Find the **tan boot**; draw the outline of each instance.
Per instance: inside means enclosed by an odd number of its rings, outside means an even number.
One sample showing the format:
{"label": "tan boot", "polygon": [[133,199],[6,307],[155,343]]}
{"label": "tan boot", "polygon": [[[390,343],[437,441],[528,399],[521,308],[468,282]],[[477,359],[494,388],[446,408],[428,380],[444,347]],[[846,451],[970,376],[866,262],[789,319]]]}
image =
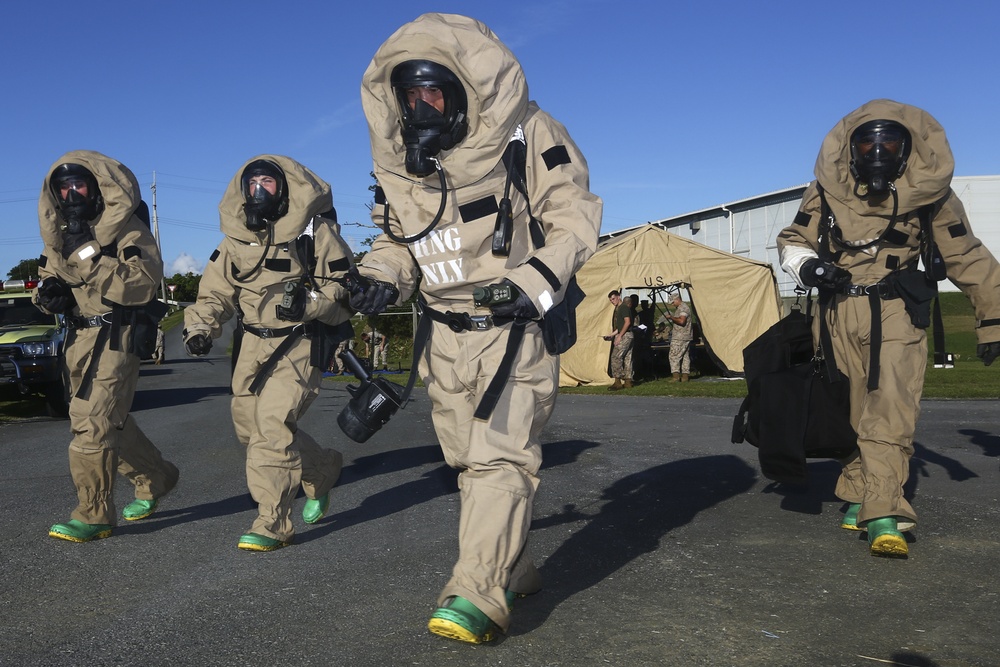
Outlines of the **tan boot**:
{"label": "tan boot", "polygon": [[682,374],[681,377],[680,381],[683,382],[688,382],[689,380],[689,374],[685,373],[686,374]]}
{"label": "tan boot", "polygon": [[673,373],[671,378],[670,378],[669,382],[679,382],[680,380],[680,374],[678,373]]}
{"label": "tan boot", "polygon": [[614,383],[610,386],[608,388],[609,391],[615,391],[619,390],[623,388],[623,386],[620,379],[616,378]]}
{"label": "tan boot", "polygon": [[624,388],[632,388],[633,386],[633,381],[630,379],[626,379],[624,382]]}

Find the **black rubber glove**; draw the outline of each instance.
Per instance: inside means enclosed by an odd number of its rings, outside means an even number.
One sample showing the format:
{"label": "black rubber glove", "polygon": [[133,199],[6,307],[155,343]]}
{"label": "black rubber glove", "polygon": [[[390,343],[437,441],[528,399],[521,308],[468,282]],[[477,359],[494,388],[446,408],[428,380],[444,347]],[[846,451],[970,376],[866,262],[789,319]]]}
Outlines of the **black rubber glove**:
{"label": "black rubber glove", "polygon": [[79,225],[79,231],[75,233],[67,231],[63,231],[63,244],[60,252],[63,258],[68,260],[71,254],[79,248],[95,239],[89,224],[83,223]]}
{"label": "black rubber glove", "polygon": [[803,263],[800,269],[800,278],[803,285],[807,287],[815,287],[821,289],[827,289],[838,290],[850,284],[853,276],[848,272],[828,262],[824,262],[817,258],[811,258]]}
{"label": "black rubber glove", "polygon": [[352,268],[344,279],[344,283],[350,293],[349,304],[356,312],[366,315],[376,315],[381,313],[391,304],[396,302],[400,295],[398,289],[390,283],[366,277],[360,274],[357,270]]}
{"label": "black rubber glove", "polygon": [[1000,355],[1000,342],[993,342],[989,343],[981,343],[977,345],[976,356],[983,361],[985,366],[990,366],[995,359]]}
{"label": "black rubber glove", "polygon": [[37,296],[37,303],[50,313],[63,314],[70,312],[76,304],[75,298],[69,285],[61,279],[56,277],[46,277],[38,287]]}
{"label": "black rubber glove", "polygon": [[[510,287],[512,292],[517,295],[515,299],[502,303],[490,306],[490,310],[494,316],[528,319],[537,319],[539,315],[538,311],[531,299],[522,290],[509,280],[504,279],[498,284],[503,287]],[[493,286],[487,286],[488,290]]]}
{"label": "black rubber glove", "polygon": [[193,335],[185,340],[185,348],[188,354],[192,356],[204,356],[212,349],[212,342],[209,336],[200,333]]}
{"label": "black rubber glove", "polygon": [[286,283],[284,296],[280,304],[276,306],[276,315],[278,319],[286,321],[301,322],[304,317],[307,297],[306,290],[301,283]]}

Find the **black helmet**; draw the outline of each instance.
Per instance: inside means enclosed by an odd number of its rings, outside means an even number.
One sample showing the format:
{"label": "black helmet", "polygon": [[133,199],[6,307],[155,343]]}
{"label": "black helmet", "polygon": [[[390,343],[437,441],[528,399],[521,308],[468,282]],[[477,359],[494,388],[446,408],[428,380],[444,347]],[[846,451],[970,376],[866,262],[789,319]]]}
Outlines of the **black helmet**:
{"label": "black helmet", "polygon": [[[442,150],[450,150],[465,137],[468,129],[468,101],[464,86],[455,74],[445,66],[428,60],[408,60],[394,67],[389,78],[400,109],[402,137],[407,150],[406,159],[407,172],[423,177],[435,172],[431,159]],[[440,90],[444,101],[443,112],[420,99],[415,100],[412,109],[406,92],[414,88],[436,88]]]}
{"label": "black helmet", "polygon": [[867,122],[861,125],[851,134],[850,143],[851,156],[850,169],[856,181],[855,193],[863,197],[873,194],[882,194],[888,191],[891,184],[903,174],[906,168],[912,141],[910,133],[904,126],[895,121],[879,119]]}
{"label": "black helmet", "polygon": [[[61,215],[66,223],[76,225],[94,220],[103,211],[103,199],[95,177],[91,171],[82,165],[71,163],[65,163],[58,166],[53,170],[50,180],[50,188],[58,204]],[[80,193],[81,185],[86,185],[86,195]],[[65,196],[63,194],[63,187],[67,188]]]}
{"label": "black helmet", "polygon": [[[248,229],[255,232],[264,230],[268,222],[272,223],[279,219],[287,213],[289,204],[286,179],[283,171],[279,165],[269,160],[259,159],[248,164],[241,175],[241,192],[245,202],[243,206],[247,218],[246,225]],[[272,194],[263,187],[256,187],[251,190],[250,180],[257,176],[269,176],[277,182],[276,192]]]}

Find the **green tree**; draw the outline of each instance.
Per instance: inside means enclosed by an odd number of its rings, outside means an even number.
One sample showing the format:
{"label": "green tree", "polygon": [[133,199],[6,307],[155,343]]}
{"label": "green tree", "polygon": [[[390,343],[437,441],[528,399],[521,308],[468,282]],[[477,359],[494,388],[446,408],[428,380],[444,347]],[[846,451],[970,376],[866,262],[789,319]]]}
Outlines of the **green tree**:
{"label": "green tree", "polygon": [[37,257],[30,259],[26,259],[21,261],[7,273],[10,280],[27,280],[31,278],[35,278],[39,277],[38,268],[39,261]]}
{"label": "green tree", "polygon": [[166,284],[175,286],[172,296],[173,300],[185,302],[192,302],[196,300],[198,291],[202,275],[189,272],[183,275],[179,273],[165,280]]}

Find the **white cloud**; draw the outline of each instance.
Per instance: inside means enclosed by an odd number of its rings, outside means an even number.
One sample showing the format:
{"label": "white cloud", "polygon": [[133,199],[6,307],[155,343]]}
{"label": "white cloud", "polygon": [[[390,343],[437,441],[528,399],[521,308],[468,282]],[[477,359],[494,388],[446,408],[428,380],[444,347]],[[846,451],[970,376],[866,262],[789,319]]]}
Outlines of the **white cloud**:
{"label": "white cloud", "polygon": [[183,275],[188,273],[201,274],[204,267],[204,263],[200,263],[193,257],[186,253],[181,253],[173,262],[165,273],[168,277],[177,274]]}

